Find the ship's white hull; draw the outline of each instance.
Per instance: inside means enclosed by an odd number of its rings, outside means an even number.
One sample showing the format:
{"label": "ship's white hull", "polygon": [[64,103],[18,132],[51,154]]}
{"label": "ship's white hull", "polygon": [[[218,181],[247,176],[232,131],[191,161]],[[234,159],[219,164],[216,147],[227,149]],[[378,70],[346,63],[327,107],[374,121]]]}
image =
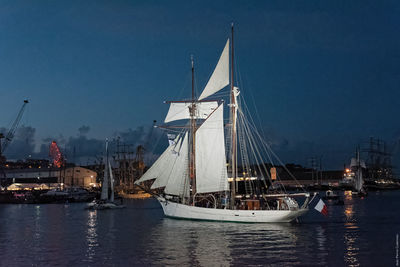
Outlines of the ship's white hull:
{"label": "ship's white hull", "polygon": [[190,206],[169,201],[159,197],[158,199],[163,209],[165,216],[182,219],[217,221],[233,222],[254,223],[266,223],[287,222],[291,222],[308,211],[308,208],[295,210],[239,210],[221,209],[209,208]]}

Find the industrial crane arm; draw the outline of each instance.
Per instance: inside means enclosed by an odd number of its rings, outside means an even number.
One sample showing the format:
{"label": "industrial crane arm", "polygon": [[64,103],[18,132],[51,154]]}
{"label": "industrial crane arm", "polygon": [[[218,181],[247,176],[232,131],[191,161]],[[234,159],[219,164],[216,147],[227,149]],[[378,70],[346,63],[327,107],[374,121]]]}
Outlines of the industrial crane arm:
{"label": "industrial crane arm", "polygon": [[[1,146],[0,153],[0,157],[6,149],[9,144],[12,140],[17,129],[23,114],[25,109],[25,107],[29,102],[28,100],[24,100],[24,102],[17,116],[17,117],[13,123],[7,134],[4,138],[3,144]],[[1,135],[0,137],[0,142],[1,140]]]}

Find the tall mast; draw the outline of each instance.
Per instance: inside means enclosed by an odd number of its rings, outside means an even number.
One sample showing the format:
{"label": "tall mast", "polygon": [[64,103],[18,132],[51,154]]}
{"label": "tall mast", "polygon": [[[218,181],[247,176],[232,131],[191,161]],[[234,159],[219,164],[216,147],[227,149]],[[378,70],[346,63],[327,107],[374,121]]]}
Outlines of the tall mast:
{"label": "tall mast", "polygon": [[357,148],[356,154],[357,160],[357,172],[356,189],[359,193],[361,190],[362,170],[361,166],[360,153],[360,148],[358,145]]}
{"label": "tall mast", "polygon": [[234,28],[232,22],[231,29],[231,82],[230,80],[231,88],[231,107],[232,129],[231,133],[232,147],[231,155],[232,167],[232,176],[231,197],[231,208],[234,209],[235,205],[236,186],[237,170],[237,151],[236,128],[236,111],[237,107],[236,100],[234,85]]}
{"label": "tall mast", "polygon": [[192,101],[190,111],[190,118],[191,126],[190,128],[192,137],[190,159],[190,167],[189,165],[190,172],[191,190],[192,188],[191,194],[192,192],[192,203],[194,206],[194,196],[196,192],[196,187],[195,166],[195,140],[196,122],[195,118],[196,104],[195,96],[194,83],[194,63],[193,56],[191,56],[191,60],[192,80]]}

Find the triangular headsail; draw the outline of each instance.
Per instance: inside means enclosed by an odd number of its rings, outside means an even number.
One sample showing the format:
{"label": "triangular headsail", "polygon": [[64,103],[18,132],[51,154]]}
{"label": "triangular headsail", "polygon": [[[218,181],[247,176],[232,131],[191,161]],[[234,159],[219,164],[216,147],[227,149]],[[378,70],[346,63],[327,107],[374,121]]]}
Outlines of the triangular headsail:
{"label": "triangular headsail", "polygon": [[217,92],[222,89],[229,84],[229,39],[228,39],[225,46],[217,65],[208,82],[204,89],[199,98],[199,100],[201,100]]}
{"label": "triangular headsail", "polygon": [[179,162],[181,152],[182,142],[182,137],[180,137],[174,150],[171,150],[167,156],[165,164],[163,168],[161,169],[159,174],[157,178],[154,182],[151,187],[151,189],[161,188],[166,186],[171,176],[174,172],[174,168],[176,168],[176,163]]}
{"label": "triangular headsail", "polygon": [[187,196],[189,188],[187,184],[188,180],[188,172],[185,170],[188,164],[188,135],[187,131],[184,137],[180,136],[175,140],[174,144],[169,146],[160,157],[152,166],[136,183],[137,184],[147,180],[156,179],[150,188],[153,189],[165,187],[165,193],[173,195]]}
{"label": "triangular headsail", "polygon": [[[151,167],[151,168],[147,170],[141,178],[134,183],[138,184],[145,181],[155,179],[161,179],[161,177],[165,176],[165,174],[170,172],[172,168],[171,163],[173,159],[174,161],[175,156],[174,155],[176,150],[175,149],[180,147],[181,139],[180,135],[175,139],[174,144],[173,144],[168,147],[156,161]],[[165,186],[167,182],[165,182],[163,186]]]}
{"label": "triangular headsail", "polygon": [[114,179],[112,171],[111,163],[109,162],[108,161],[109,173],[110,179],[111,193],[110,198],[110,202],[114,202]]}
{"label": "triangular headsail", "polygon": [[186,132],[185,136],[182,142],[179,152],[176,156],[177,156],[175,161],[167,183],[165,187],[165,193],[167,194],[181,196],[188,196],[189,192],[189,182],[188,178],[189,178],[187,169],[189,157],[188,159],[188,132]]}
{"label": "triangular headsail", "polygon": [[106,153],[104,161],[104,175],[102,183],[101,198],[101,200],[108,200],[108,192],[109,174],[108,157],[108,141],[106,141]]}

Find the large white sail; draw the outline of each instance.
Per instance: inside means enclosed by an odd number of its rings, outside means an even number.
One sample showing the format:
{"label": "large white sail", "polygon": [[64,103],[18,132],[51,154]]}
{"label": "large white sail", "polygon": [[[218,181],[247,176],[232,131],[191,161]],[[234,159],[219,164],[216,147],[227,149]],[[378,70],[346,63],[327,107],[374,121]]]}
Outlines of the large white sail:
{"label": "large white sail", "polygon": [[[173,121],[185,119],[190,119],[190,110],[192,103],[190,102],[173,102],[170,106],[169,110],[165,119],[165,123],[167,123]],[[198,119],[204,119],[208,117],[211,113],[211,112],[217,108],[218,104],[215,100],[211,102],[197,102],[196,105],[196,111],[195,118]]]}
{"label": "large white sail", "polygon": [[199,128],[196,132],[196,142],[195,147],[196,151],[196,155],[195,159],[196,163],[196,192],[199,193],[215,192],[228,190],[228,183],[226,162],[224,134],[223,113],[223,105],[221,104]]}
{"label": "large white sail", "polygon": [[109,170],[110,182],[111,190],[110,201],[113,202],[114,202],[114,179],[112,171],[112,169],[110,161],[108,163]]}
{"label": "large white sail", "polygon": [[[171,164],[170,164],[173,158],[173,154],[176,148],[179,144],[180,142],[175,140],[174,144],[170,145],[161,155],[151,167],[151,168],[147,170],[141,178],[137,181],[134,183],[138,184],[145,181],[158,178],[162,176],[163,174],[164,173],[170,171],[172,167]],[[177,139],[179,138],[178,136]]]}
{"label": "large white sail", "polygon": [[108,200],[108,186],[109,180],[108,155],[108,141],[106,141],[106,153],[104,163],[104,175],[102,185],[101,196],[101,200]]}
{"label": "large white sail", "polygon": [[180,149],[174,164],[164,191],[168,194],[180,196],[188,196],[188,192],[189,188],[188,183],[188,173],[187,169],[188,165],[188,133],[186,133],[184,138]]}
{"label": "large white sail", "polygon": [[222,89],[229,84],[229,39],[228,39],[225,46],[217,65],[206,86],[199,98],[199,100],[201,100],[217,92]]}

